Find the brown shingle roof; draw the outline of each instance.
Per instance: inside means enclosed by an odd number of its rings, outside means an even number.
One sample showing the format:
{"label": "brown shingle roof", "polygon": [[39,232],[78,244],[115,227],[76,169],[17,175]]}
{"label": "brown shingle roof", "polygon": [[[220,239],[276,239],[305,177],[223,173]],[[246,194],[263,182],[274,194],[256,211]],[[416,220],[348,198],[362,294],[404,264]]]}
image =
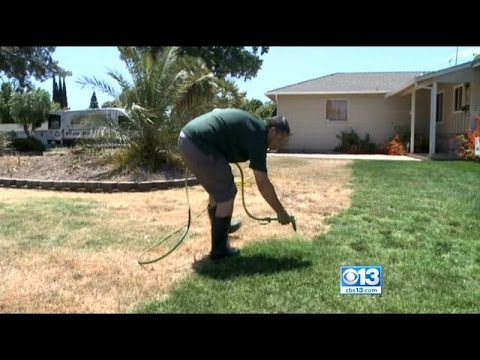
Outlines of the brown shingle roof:
{"label": "brown shingle roof", "polygon": [[341,73],[336,73],[310,80],[305,81],[268,91],[265,95],[272,95],[286,93],[292,94],[299,93],[319,94],[338,93],[385,93],[398,87],[417,76],[425,73],[421,71],[415,72],[363,72]]}

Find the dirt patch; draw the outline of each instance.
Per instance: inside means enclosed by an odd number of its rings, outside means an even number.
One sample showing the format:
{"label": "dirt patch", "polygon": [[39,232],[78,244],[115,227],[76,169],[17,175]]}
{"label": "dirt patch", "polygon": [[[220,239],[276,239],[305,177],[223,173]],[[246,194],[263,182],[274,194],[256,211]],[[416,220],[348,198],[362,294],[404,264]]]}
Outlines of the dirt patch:
{"label": "dirt patch", "polygon": [[167,180],[183,178],[184,174],[184,170],[165,167],[156,172],[151,172],[144,169],[139,169],[134,172],[126,173],[115,173],[114,168],[111,163],[93,156],[74,154],[68,151],[64,153],[39,156],[16,156],[8,155],[0,156],[0,177],[11,178],[37,180],[55,180],[98,181],[104,180],[113,181],[132,181]]}
{"label": "dirt patch", "polygon": [[[210,236],[208,219],[205,212],[208,196],[199,185],[189,189],[193,214],[202,214],[193,220],[189,239],[167,258],[144,268],[136,263],[144,247],[140,242],[139,236],[147,243],[155,242],[157,228],[167,226],[175,228],[185,225],[187,217],[184,189],[173,189],[143,193],[125,193],[103,194],[56,192],[41,190],[7,189],[0,188],[0,203],[9,204],[39,198],[59,197],[69,199],[79,198],[98,201],[103,205],[96,211],[108,214],[101,227],[93,226],[68,238],[64,245],[26,250],[20,245],[0,235],[0,271],[2,278],[0,285],[0,313],[108,313],[131,312],[138,302],[149,301],[166,296],[175,282],[192,273],[194,262],[205,257],[210,249]],[[297,217],[298,234],[293,233],[291,226],[282,226],[277,223],[262,225],[246,216],[242,205],[240,189],[235,202],[234,217],[242,218],[243,224],[241,229],[230,237],[232,244],[240,248],[253,241],[280,240],[291,238],[301,241],[308,241],[329,230],[325,220],[350,206],[351,189],[349,185],[351,170],[349,160],[312,160],[314,159],[268,158],[269,175],[286,210]],[[276,216],[257,190],[251,170],[244,163],[246,207],[253,216]],[[103,229],[129,235],[133,240],[97,251],[81,245],[84,232],[97,233]],[[238,175],[238,170],[233,166],[234,173]]]}

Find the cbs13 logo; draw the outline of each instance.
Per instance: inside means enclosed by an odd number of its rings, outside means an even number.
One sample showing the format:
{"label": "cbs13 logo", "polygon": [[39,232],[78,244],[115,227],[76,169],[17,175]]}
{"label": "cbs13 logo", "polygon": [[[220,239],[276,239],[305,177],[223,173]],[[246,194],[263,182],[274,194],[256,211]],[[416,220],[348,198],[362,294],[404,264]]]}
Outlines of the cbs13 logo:
{"label": "cbs13 logo", "polygon": [[341,266],[341,286],[381,286],[382,278],[382,266]]}

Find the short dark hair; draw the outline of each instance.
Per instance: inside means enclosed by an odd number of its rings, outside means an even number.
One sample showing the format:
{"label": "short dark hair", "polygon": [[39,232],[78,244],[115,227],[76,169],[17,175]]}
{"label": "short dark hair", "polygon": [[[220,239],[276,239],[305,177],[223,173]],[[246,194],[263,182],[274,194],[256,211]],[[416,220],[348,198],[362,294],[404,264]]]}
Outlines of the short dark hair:
{"label": "short dark hair", "polygon": [[277,115],[277,116],[266,118],[267,125],[268,129],[274,127],[281,132],[282,132],[286,133],[289,137],[290,133],[290,129],[289,124],[287,120],[284,116]]}

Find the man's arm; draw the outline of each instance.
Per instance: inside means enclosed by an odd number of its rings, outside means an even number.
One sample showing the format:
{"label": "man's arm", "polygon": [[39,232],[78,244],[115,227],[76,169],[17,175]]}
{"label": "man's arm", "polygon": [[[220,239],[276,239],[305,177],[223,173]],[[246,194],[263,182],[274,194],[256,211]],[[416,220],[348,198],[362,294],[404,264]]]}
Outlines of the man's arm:
{"label": "man's arm", "polygon": [[266,173],[258,170],[252,169],[253,170],[257,186],[261,194],[266,201],[272,208],[277,214],[278,220],[281,224],[285,225],[290,223],[290,217],[279,200],[276,194],[275,190]]}

